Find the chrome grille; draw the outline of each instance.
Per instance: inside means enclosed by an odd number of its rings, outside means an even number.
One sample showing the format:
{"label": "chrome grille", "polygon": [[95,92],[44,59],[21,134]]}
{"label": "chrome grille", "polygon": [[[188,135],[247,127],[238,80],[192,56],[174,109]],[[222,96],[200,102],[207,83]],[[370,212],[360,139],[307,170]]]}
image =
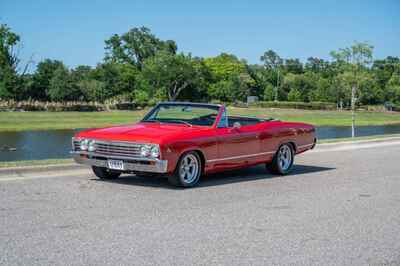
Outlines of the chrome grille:
{"label": "chrome grille", "polygon": [[119,156],[136,157],[140,157],[140,152],[141,144],[134,143],[116,142],[112,142],[96,141],[95,145],[97,154],[112,155]]}
{"label": "chrome grille", "polygon": [[[103,141],[95,140],[95,149],[96,147],[95,153],[99,155],[116,156],[133,157],[137,158],[142,157],[140,153],[140,149],[143,144],[137,143],[126,142],[110,141]],[[79,152],[81,151],[80,146],[80,139],[73,139],[72,144],[73,151]]]}

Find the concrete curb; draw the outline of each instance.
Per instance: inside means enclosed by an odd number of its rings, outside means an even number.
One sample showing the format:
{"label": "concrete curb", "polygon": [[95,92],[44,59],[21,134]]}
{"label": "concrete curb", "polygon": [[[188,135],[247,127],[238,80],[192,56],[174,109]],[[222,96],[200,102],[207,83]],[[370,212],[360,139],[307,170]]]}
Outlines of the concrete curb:
{"label": "concrete curb", "polygon": [[67,171],[83,169],[87,169],[89,167],[88,166],[76,164],[74,163],[71,163],[67,164],[62,164],[44,165],[30,166],[16,167],[4,168],[0,168],[0,176],[8,175],[13,174],[37,173],[43,172],[56,171]]}
{"label": "concrete curb", "polygon": [[398,141],[400,140],[400,136],[398,137],[378,138],[374,139],[358,140],[353,141],[351,140],[343,141],[328,143],[324,143],[318,144],[318,141],[316,147],[316,148],[320,148],[338,146],[353,145],[369,143],[376,143],[385,142]]}

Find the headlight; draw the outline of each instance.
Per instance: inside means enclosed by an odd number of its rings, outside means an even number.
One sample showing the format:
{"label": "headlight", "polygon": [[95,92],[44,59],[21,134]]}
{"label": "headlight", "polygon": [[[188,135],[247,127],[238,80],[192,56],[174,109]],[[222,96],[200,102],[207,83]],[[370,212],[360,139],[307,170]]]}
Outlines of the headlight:
{"label": "headlight", "polygon": [[80,149],[83,151],[89,150],[88,149],[89,140],[87,139],[83,139],[82,141],[81,139],[80,145]]}
{"label": "headlight", "polygon": [[141,147],[141,156],[146,157],[158,158],[160,154],[160,150],[158,145],[152,145],[146,144]]}
{"label": "headlight", "polygon": [[95,140],[89,140],[88,143],[88,151],[90,152],[94,152],[96,149],[95,144]]}
{"label": "headlight", "polygon": [[156,158],[158,158],[160,154],[159,146],[153,146],[151,149],[151,157]]}
{"label": "headlight", "polygon": [[151,146],[149,145],[144,145],[142,146],[141,147],[141,156],[146,157],[148,157],[150,155],[151,151]]}

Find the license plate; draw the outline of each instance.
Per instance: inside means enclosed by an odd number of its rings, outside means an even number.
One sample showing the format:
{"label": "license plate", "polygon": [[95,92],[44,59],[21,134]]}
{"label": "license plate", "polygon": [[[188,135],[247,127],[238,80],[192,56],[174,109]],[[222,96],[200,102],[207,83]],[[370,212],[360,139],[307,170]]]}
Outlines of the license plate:
{"label": "license plate", "polygon": [[108,160],[108,167],[109,169],[118,170],[124,170],[124,165],[122,160]]}

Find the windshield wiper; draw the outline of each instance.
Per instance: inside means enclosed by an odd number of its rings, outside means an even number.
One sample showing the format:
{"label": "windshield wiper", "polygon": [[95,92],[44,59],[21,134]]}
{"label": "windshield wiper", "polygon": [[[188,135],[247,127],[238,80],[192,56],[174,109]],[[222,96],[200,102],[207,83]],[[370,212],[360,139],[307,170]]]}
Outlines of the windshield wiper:
{"label": "windshield wiper", "polygon": [[148,120],[142,120],[142,122],[154,122],[162,124],[160,123],[166,123],[170,122],[175,123],[173,122],[177,123],[181,123],[191,127],[192,127],[194,126],[190,123],[186,121],[182,120],[169,119],[164,121],[165,120],[150,119],[146,119]]}
{"label": "windshield wiper", "polygon": [[161,123],[161,121],[154,119],[148,119],[146,120],[142,120],[142,122],[152,122]]}

